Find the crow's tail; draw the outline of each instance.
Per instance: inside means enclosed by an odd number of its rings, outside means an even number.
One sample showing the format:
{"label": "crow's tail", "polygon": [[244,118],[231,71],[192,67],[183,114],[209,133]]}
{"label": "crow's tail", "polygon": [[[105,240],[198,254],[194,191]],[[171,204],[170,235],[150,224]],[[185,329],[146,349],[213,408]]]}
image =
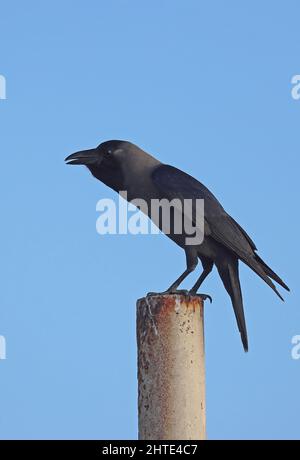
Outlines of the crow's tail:
{"label": "crow's tail", "polygon": [[261,265],[265,273],[271,278],[288,291],[290,291],[289,287],[285,284],[283,280],[269,267],[257,254],[255,254],[255,258],[257,262]]}
{"label": "crow's tail", "polygon": [[236,319],[241,336],[242,343],[245,351],[248,352],[248,342],[246,325],[243,306],[242,294],[239,279],[238,263],[238,259],[233,258],[228,261],[219,263],[216,262],[217,268],[224,285],[231,299]]}
{"label": "crow's tail", "polygon": [[272,274],[272,278],[275,277],[280,280],[283,284],[287,287],[273,271],[255,254],[254,253],[252,257],[244,258],[240,259],[247,265],[262,279],[269,285],[282,301],[284,301],[283,297],[281,295],[276,288],[274,284],[271,280],[271,272]]}

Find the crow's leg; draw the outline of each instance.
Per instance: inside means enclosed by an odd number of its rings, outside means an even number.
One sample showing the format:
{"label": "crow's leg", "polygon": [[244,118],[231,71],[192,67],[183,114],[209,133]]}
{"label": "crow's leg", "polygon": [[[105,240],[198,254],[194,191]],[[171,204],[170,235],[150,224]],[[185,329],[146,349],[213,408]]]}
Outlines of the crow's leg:
{"label": "crow's leg", "polygon": [[186,263],[187,267],[186,269],[166,291],[159,293],[148,293],[147,295],[171,294],[182,294],[187,295],[190,293],[186,290],[177,290],[178,287],[189,274],[193,271],[194,271],[198,263],[198,258],[197,254],[195,250],[187,249],[185,250],[186,258]]}
{"label": "crow's leg", "polygon": [[201,258],[201,260],[203,267],[203,271],[202,273],[195,284],[191,289],[189,292],[190,295],[197,295],[204,299],[205,301],[205,298],[209,298],[211,302],[212,301],[211,297],[205,294],[197,294],[197,292],[199,288],[208,275],[212,270],[214,262],[210,259],[206,258]]}

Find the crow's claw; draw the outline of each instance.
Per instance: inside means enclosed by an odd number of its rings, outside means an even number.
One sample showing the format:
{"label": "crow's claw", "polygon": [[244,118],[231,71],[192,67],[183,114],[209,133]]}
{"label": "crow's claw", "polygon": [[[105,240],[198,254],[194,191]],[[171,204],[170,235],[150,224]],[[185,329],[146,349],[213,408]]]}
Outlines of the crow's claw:
{"label": "crow's claw", "polygon": [[191,291],[189,291],[189,295],[194,296],[196,296],[200,298],[204,301],[208,299],[209,299],[210,303],[212,303],[212,297],[210,295],[206,294],[198,293]]}
{"label": "crow's claw", "polygon": [[190,294],[188,290],[165,290],[167,291],[159,292],[151,292],[147,293],[146,297],[152,296],[167,295],[182,295],[189,296]]}

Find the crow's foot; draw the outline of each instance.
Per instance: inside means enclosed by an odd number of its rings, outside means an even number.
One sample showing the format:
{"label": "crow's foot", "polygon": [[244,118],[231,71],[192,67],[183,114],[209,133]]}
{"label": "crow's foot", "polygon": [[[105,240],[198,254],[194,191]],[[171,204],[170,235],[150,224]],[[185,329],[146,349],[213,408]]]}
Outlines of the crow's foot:
{"label": "crow's foot", "polygon": [[206,294],[199,293],[191,291],[189,291],[189,295],[191,296],[195,296],[200,298],[204,301],[208,299],[209,299],[210,303],[212,303],[212,297],[210,295]]}
{"label": "crow's foot", "polygon": [[166,295],[182,295],[189,296],[190,294],[188,290],[165,290],[167,291],[159,292],[151,292],[147,293],[147,297],[153,296]]}

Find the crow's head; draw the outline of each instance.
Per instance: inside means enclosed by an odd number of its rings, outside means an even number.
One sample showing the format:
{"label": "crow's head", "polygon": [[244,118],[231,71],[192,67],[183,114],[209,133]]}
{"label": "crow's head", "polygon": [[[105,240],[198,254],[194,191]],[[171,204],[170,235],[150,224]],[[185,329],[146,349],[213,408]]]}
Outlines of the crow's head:
{"label": "crow's head", "polygon": [[70,165],[85,165],[95,177],[110,187],[118,191],[122,189],[123,183],[123,176],[120,159],[132,144],[128,142],[119,140],[112,140],[101,143],[97,148],[77,152],[70,155],[65,159],[66,163]]}
{"label": "crow's head", "polygon": [[95,148],[76,152],[68,156],[65,160],[67,164],[76,165],[84,165],[88,167],[91,165],[98,166],[98,167],[104,162],[104,167],[108,163],[116,161],[116,153],[120,152],[126,149],[130,144],[129,142],[118,140],[109,140],[111,141],[106,141],[100,144]]}

